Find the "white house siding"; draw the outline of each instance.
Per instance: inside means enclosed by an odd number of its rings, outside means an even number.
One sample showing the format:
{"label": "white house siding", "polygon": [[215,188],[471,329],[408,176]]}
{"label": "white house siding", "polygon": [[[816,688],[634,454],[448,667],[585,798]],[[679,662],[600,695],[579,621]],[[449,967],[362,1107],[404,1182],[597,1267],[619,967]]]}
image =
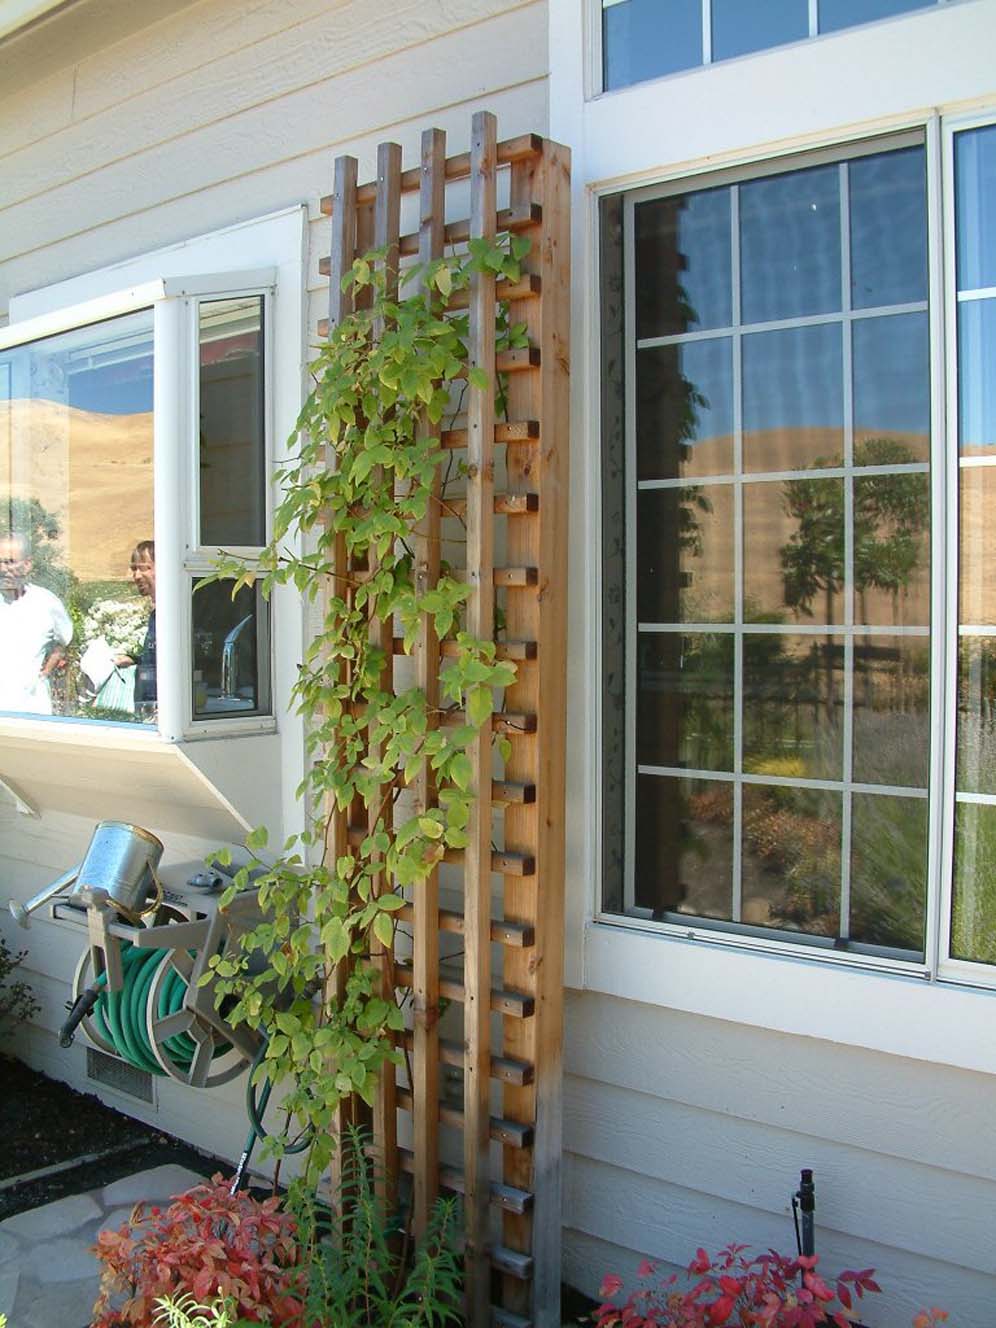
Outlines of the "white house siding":
{"label": "white house siding", "polygon": [[925,1304],[947,1306],[954,1323],[979,1328],[992,1324],[996,1282],[996,1118],[992,1077],[879,1054],[813,1038],[796,1037],[588,993],[572,995],[568,1004],[565,1099],[565,1276],[593,1295],[604,1271],[630,1276],[644,1254],[683,1268],[700,1244],[714,1251],[733,1241],[788,1251],[795,1247],[789,1198],[802,1167],[813,1167],[817,1186],[817,1249],[827,1270],[874,1266],[887,1295],[871,1298],[864,1318],[881,1328],[901,1328]]}
{"label": "white house siding", "polygon": [[[318,274],[319,257],[329,248],[329,224],[318,215],[318,198],[331,189],[333,156],[349,151],[359,157],[361,179],[372,178],[378,141],[401,142],[407,163],[417,160],[421,131],[430,124],[447,130],[453,153],[468,148],[472,111],[485,107],[497,113],[502,136],[547,129],[547,18],[544,4],[523,0],[270,0],[248,6],[243,0],[122,4],[117,0],[84,0],[0,47],[0,323],[12,295],[69,278],[240,221],[303,202],[309,207],[309,328],[327,311],[327,285]],[[9,942],[30,946],[25,969],[43,1007],[32,1027],[19,1030],[17,1048],[32,1064],[88,1090],[82,1038],[67,1052],[55,1040],[81,944],[77,937],[38,915],[27,935],[0,921]],[[82,857],[93,822],[52,811],[35,820],[19,815],[0,789],[0,899],[27,897]],[[155,1110],[101,1089],[108,1101],[229,1158],[238,1156],[245,1133],[242,1080],[208,1094],[160,1080]],[[164,832],[168,860],[200,859],[217,844]]]}

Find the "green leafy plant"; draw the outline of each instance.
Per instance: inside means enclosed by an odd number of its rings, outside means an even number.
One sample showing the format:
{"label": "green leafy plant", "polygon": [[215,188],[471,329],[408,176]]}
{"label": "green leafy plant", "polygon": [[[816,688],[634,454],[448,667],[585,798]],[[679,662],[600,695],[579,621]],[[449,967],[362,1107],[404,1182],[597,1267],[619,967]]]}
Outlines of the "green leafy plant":
{"label": "green leafy plant", "polygon": [[[449,850],[465,848],[474,795],[469,747],[492,718],[496,691],[514,681],[515,665],[497,659],[495,641],[478,639],[462,627],[470,587],[447,570],[427,585],[415,566],[416,536],[432,504],[462,532],[462,518],[449,495],[444,452],[429,428],[460,407],[467,393],[496,391],[499,410],[505,395],[484,366],[469,364],[469,315],[452,307],[477,272],[516,280],[529,242],[506,235],[499,243],[473,239],[466,254],[409,269],[399,298],[381,252],[357,260],[342,282],[361,307],[335,326],[311,367],[316,384],[298,420],[296,458],[279,476],[284,496],[275,514],[274,539],[253,565],[223,558],[210,580],[232,578],[233,590],[258,580],[265,595],[287,582],[312,600],[322,597],[323,620],[299,670],[293,700],[308,721],[309,771],[300,789],[312,816],[309,830],[286,843],[277,861],[253,877],[264,919],[242,937],[242,951],[215,957],[210,975],[228,1018],[268,1032],[266,1056],[257,1073],[289,1087],[283,1103],[303,1127],[314,1127],[310,1177],[326,1169],[335,1146],[332,1128],[338,1103],[354,1093],[371,1103],[382,1067],[401,1058],[394,1041],[404,1025],[391,969],[397,915],[406,889],[417,889]],[[410,655],[424,622],[449,642],[436,705],[418,685],[395,691],[387,672],[395,624]],[[368,811],[363,842],[330,858],[334,821],[359,800]],[[434,787],[433,803],[401,816],[396,800],[425,771]],[[525,325],[512,326],[502,306],[496,310],[498,349],[527,344]],[[249,868],[241,869],[221,907],[249,882]],[[255,854],[267,845],[262,827],[246,841]],[[250,953],[266,962],[247,966]]]}
{"label": "green leafy plant", "polygon": [[7,1030],[12,1024],[26,1021],[40,1009],[29,984],[24,979],[10,980],[11,976],[27,957],[27,951],[12,952],[4,938],[0,935],[0,1030]]}
{"label": "green leafy plant", "polygon": [[343,1191],[348,1207],[348,1220],[330,1225],[323,1220],[308,1189],[297,1190],[291,1201],[303,1247],[301,1264],[305,1270],[302,1328],[333,1325],[337,1328],[441,1328],[462,1324],[461,1266],[452,1241],[456,1218],[455,1201],[437,1201],[425,1236],[413,1253],[398,1226],[377,1198],[361,1133],[352,1131],[343,1153]]}
{"label": "green leafy plant", "polygon": [[252,1322],[283,1328],[299,1322],[301,1274],[295,1221],[276,1197],[260,1201],[243,1192],[230,1195],[229,1182],[219,1176],[176,1197],[165,1210],[138,1205],[127,1223],[116,1230],[100,1231],[93,1251],[102,1265],[100,1292],[94,1308],[92,1328],[146,1328],[156,1306],[167,1297],[194,1297],[194,1304],[179,1302],[179,1313],[192,1313],[205,1298],[215,1293],[225,1314],[230,1309]]}
{"label": "green leafy plant", "polygon": [[175,1296],[166,1296],[156,1299],[158,1308],[152,1320],[156,1328],[248,1328],[250,1321],[243,1319],[236,1319],[234,1303],[230,1297],[219,1297],[206,1304],[199,1303],[193,1295],[188,1293]]}

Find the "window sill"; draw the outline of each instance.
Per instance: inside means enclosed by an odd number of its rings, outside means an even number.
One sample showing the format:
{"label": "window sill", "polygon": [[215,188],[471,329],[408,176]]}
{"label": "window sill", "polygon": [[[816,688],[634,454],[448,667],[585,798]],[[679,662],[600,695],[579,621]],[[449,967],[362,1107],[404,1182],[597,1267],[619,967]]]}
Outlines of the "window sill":
{"label": "window sill", "polygon": [[621,925],[591,922],[586,929],[584,947],[584,989],[616,997],[799,1036],[806,1036],[983,1073],[996,1074],[996,991],[928,979],[910,972],[884,972],[814,956],[783,955],[720,942],[643,932]]}

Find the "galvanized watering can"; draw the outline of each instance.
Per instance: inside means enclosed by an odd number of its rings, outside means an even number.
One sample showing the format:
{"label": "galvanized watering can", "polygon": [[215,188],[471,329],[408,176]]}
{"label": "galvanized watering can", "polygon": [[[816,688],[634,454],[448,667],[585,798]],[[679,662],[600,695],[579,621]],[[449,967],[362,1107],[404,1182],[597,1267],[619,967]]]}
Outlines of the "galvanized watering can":
{"label": "galvanized watering can", "polygon": [[70,902],[84,908],[94,900],[96,891],[104,892],[116,909],[130,920],[136,920],[144,913],[152,911],[161,903],[162,892],[156,871],[165,848],[160,840],[148,831],[132,824],[114,821],[102,821],[96,825],[82,862],[36,894],[25,904],[11,899],[9,909],[20,926],[27,927],[32,913],[52,899],[68,890]]}

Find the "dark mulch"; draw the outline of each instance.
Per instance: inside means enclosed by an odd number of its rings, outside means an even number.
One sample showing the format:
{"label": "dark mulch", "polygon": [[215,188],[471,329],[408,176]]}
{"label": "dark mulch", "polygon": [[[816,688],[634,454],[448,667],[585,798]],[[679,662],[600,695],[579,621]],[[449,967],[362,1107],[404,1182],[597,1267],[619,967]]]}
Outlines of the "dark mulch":
{"label": "dark mulch", "polygon": [[219,1170],[229,1175],[232,1166],[106,1106],[94,1096],[81,1093],[10,1058],[0,1056],[0,1181],[29,1173],[53,1164],[111,1150],[107,1155],[39,1179],[26,1181],[0,1192],[0,1220],[57,1199],[90,1190],[145,1169],[169,1163],[183,1166],[206,1177]]}

